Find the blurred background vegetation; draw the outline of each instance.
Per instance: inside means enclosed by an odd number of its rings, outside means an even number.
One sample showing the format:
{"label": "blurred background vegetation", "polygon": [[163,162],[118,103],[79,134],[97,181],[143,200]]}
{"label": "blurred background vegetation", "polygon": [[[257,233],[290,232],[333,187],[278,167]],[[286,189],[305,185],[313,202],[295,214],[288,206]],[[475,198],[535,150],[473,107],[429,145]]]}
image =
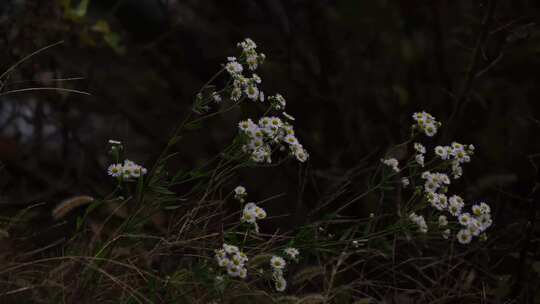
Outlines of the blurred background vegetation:
{"label": "blurred background vegetation", "polygon": [[[538,195],[531,190],[537,181],[536,168],[540,151],[539,69],[540,65],[540,2],[528,0],[503,1],[491,0],[482,1],[296,0],[240,0],[218,1],[176,0],[4,0],[0,2],[0,73],[32,52],[60,41],[64,42],[28,59],[2,79],[0,95],[0,205],[6,214],[43,201],[37,219],[47,223],[53,206],[68,196],[84,194],[105,195],[114,187],[106,175],[108,138],[124,141],[130,158],[149,167],[158,156],[173,130],[190,108],[196,91],[218,70],[226,57],[237,53],[236,42],[250,36],[269,58],[260,71],[266,95],[280,92],[288,101],[288,112],[297,118],[298,135],[312,156],[306,167],[267,168],[264,172],[243,172],[239,180],[259,198],[285,193],[269,208],[292,217],[275,221],[290,225],[306,220],[312,210],[328,201],[338,206],[340,199],[366,188],[362,170],[375,165],[388,148],[407,139],[413,111],[426,110],[443,122],[443,134],[432,141],[432,145],[455,141],[474,144],[478,151],[456,188],[469,200],[487,200],[494,208],[495,224],[488,261],[498,279],[512,277],[512,284],[502,284],[505,293],[522,293],[530,300],[539,287],[540,241]],[[235,137],[237,121],[249,115],[239,110],[220,117],[184,138],[177,146],[180,153],[171,164],[180,170],[188,170],[218,152]],[[60,91],[16,91],[36,87],[59,87],[89,92],[90,96]],[[348,212],[363,216],[373,211],[369,196]],[[347,188],[334,197],[338,186],[346,182]]]}

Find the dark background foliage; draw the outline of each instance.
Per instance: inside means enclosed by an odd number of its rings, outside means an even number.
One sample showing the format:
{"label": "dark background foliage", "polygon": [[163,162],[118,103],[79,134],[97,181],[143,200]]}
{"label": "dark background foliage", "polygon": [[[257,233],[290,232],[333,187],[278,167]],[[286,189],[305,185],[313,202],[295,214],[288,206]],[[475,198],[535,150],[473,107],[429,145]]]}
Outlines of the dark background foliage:
{"label": "dark background foliage", "polygon": [[[350,183],[346,192],[361,192],[365,182],[360,170],[375,165],[391,146],[407,139],[413,111],[426,110],[443,122],[443,132],[429,146],[455,141],[475,144],[478,151],[456,188],[469,200],[487,200],[494,206],[495,224],[491,247],[496,272],[528,277],[526,287],[516,283],[512,292],[533,292],[538,280],[531,269],[540,267],[538,257],[537,198],[531,193],[536,180],[536,165],[540,151],[538,98],[540,37],[538,22],[540,3],[526,0],[506,1],[387,1],[235,0],[231,1],[161,0],[90,0],[86,9],[77,1],[4,0],[0,4],[0,65],[2,72],[33,51],[59,41],[63,43],[27,60],[2,80],[0,96],[0,202],[6,211],[45,201],[44,212],[68,196],[81,194],[104,195],[113,187],[104,172],[109,162],[106,152],[108,138],[124,141],[130,158],[151,167],[173,130],[190,108],[196,91],[220,68],[226,57],[237,53],[235,43],[249,36],[269,58],[260,72],[266,94],[281,92],[288,101],[288,111],[296,117],[298,134],[312,156],[308,165],[300,168],[294,163],[279,169],[271,168],[255,172],[245,171],[237,182],[245,184],[257,198],[286,193],[270,207],[277,213],[291,215],[297,224],[312,210],[326,201],[340,202],[331,196],[344,181]],[[231,141],[236,131],[236,122],[251,113],[238,111],[222,116],[183,139],[177,146],[180,155],[171,162],[174,168],[187,169],[203,162]],[[30,87],[61,87],[90,92],[90,96],[59,91],[11,92]],[[350,214],[367,215],[372,209],[368,198],[350,209]],[[389,151],[400,158],[406,151]],[[81,76],[80,80],[56,80]]]}

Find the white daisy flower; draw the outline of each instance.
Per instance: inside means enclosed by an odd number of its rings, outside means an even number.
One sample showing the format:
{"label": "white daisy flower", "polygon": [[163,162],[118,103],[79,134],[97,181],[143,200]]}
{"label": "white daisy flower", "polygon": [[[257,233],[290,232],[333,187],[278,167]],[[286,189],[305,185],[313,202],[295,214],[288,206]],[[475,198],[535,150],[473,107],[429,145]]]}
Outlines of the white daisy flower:
{"label": "white daisy flower", "polygon": [[450,155],[449,154],[447,147],[440,146],[436,146],[435,149],[435,154],[441,158],[443,160],[448,160]]}
{"label": "white daisy flower", "polygon": [[238,277],[242,279],[245,279],[247,276],[247,269],[244,267],[242,267],[239,272]]}
{"label": "white daisy flower", "polygon": [[424,185],[424,190],[428,193],[434,193],[439,187],[439,185],[438,184],[431,181],[426,181]]}
{"label": "white daisy flower", "polygon": [[238,195],[246,195],[247,193],[246,188],[242,186],[238,185],[240,186],[237,186],[234,190],[235,194]]}
{"label": "white daisy flower", "polygon": [[468,229],[461,229],[457,234],[456,236],[458,240],[461,244],[467,244],[471,242],[472,238],[472,236]]}
{"label": "white daisy flower", "polygon": [[245,52],[254,50],[258,47],[257,46],[253,40],[249,38],[245,38],[243,41],[238,43],[237,46],[242,48]]}
{"label": "white daisy flower", "polygon": [[448,211],[454,216],[459,216],[461,213],[462,209],[464,206],[464,202],[462,198],[457,195],[454,195],[449,198],[449,202]]}
{"label": "white daisy flower", "polygon": [[479,236],[482,231],[482,229],[481,225],[476,218],[472,218],[470,222],[467,226],[467,228],[472,235],[475,236]]}
{"label": "white daisy flower", "polygon": [[440,215],[438,219],[438,224],[440,227],[444,227],[448,225],[448,221],[446,216],[442,215]]}
{"label": "white daisy flower", "polygon": [[259,62],[258,57],[256,54],[252,54],[246,57],[246,62],[248,66],[249,69],[252,70],[252,71],[257,69],[258,65]]}
{"label": "white daisy flower", "polygon": [[284,141],[288,144],[293,146],[298,144],[298,142],[297,138],[293,135],[287,135],[284,139]]}
{"label": "white daisy flower", "polygon": [[295,156],[298,161],[302,162],[306,162],[309,157],[309,155],[306,151],[305,149],[301,148],[302,149],[297,149],[294,153]]}
{"label": "white daisy flower", "polygon": [[299,250],[295,248],[289,247],[287,248],[285,248],[284,251],[285,254],[292,259],[296,259],[299,254]]}
{"label": "white daisy flower", "polygon": [[234,254],[239,252],[239,248],[238,247],[233,245],[223,244],[223,248],[226,253],[229,254]]}
{"label": "white daisy flower", "polygon": [[133,165],[131,171],[131,177],[136,178],[138,178],[146,173],[146,169],[139,165]]}
{"label": "white daisy flower", "polygon": [[239,87],[235,87],[231,92],[231,100],[236,101],[237,101],[241,98],[242,94],[241,88]]}
{"label": "white daisy flower", "polygon": [[226,258],[216,258],[217,260],[218,266],[223,267],[227,267],[231,262],[228,258],[224,257]]}
{"label": "white daisy flower", "polygon": [[227,267],[227,274],[232,277],[239,277],[242,267],[235,265],[231,263]]}
{"label": "white daisy flower", "polygon": [[470,162],[471,159],[469,155],[467,155],[465,151],[457,151],[454,156],[455,160],[456,160],[460,163],[466,163]]}
{"label": "white daisy flower", "polygon": [[425,124],[423,128],[424,132],[427,136],[432,137],[437,133],[437,128],[435,124],[431,122],[429,122]]}
{"label": "white daisy flower", "polygon": [[489,228],[492,224],[493,222],[491,218],[491,214],[489,213],[484,213],[477,217],[477,220],[479,224],[482,231],[484,231]]}
{"label": "white daisy flower", "polygon": [[491,209],[489,205],[484,202],[481,202],[479,205],[481,214],[487,214],[491,213]]}
{"label": "white daisy flower", "polygon": [[461,144],[456,142],[453,142],[451,143],[452,151],[464,151],[465,149],[464,145]]}
{"label": "white daisy flower", "polygon": [[482,213],[480,206],[475,204],[476,205],[473,205],[471,209],[473,214],[473,215],[478,216],[480,216]]}
{"label": "white daisy flower", "polygon": [[248,98],[255,101],[258,100],[259,96],[259,91],[257,87],[253,85],[249,85],[245,90],[245,92]]}
{"label": "white daisy flower", "polygon": [[231,61],[226,64],[225,69],[232,75],[238,74],[242,72],[243,70],[243,68],[241,64],[235,61]]}
{"label": "white daisy flower", "polygon": [[446,195],[441,193],[439,195],[438,193],[438,198],[439,204],[442,209],[446,209],[448,205],[448,199]]}
{"label": "white daisy flower", "polygon": [[472,219],[470,214],[468,213],[463,213],[458,216],[458,220],[461,225],[466,226],[470,224]]}
{"label": "white daisy flower", "polygon": [[248,260],[248,259],[247,255],[243,252],[239,252],[235,254],[235,257],[242,263],[240,264],[245,264]]}
{"label": "white daisy flower", "polygon": [[248,120],[241,121],[238,123],[239,129],[245,132],[251,128],[254,124],[251,120],[252,119],[246,119]]}
{"label": "white daisy flower", "polygon": [[271,261],[270,259],[270,264],[273,270],[282,270],[285,268],[286,264],[285,260],[281,257],[277,256],[272,256]]}
{"label": "white daisy flower", "polygon": [[252,224],[256,223],[257,216],[256,215],[254,209],[244,209],[241,219],[242,222],[246,222],[250,224]]}
{"label": "white daisy flower", "polygon": [[244,201],[247,196],[247,192],[245,187],[241,186],[237,186],[234,190],[234,198],[239,201],[241,202],[245,202]]}
{"label": "white daisy flower", "polygon": [[282,292],[286,289],[287,285],[287,283],[284,277],[282,276],[277,276],[275,279],[275,285],[276,291],[281,292]]}
{"label": "white daisy flower", "polygon": [[118,177],[122,175],[123,173],[123,168],[122,164],[112,164],[108,167],[107,171],[109,176],[110,175],[112,177]]}
{"label": "white daisy flower", "polygon": [[270,117],[265,116],[260,119],[259,120],[258,125],[262,128],[266,128],[270,126],[271,122]]}
{"label": "white daisy flower", "polygon": [[426,149],[425,146],[424,146],[420,143],[414,143],[414,148],[417,152],[421,154],[425,154],[426,153]]}

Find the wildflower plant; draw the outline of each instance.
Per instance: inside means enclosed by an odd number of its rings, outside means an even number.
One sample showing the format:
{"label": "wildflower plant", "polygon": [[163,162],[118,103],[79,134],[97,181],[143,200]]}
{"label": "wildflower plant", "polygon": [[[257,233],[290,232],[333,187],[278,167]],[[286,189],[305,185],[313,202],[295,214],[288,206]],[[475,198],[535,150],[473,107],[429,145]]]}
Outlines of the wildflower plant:
{"label": "wildflower plant", "polygon": [[245,253],[241,252],[238,247],[233,245],[223,244],[222,248],[215,251],[215,256],[217,263],[220,267],[225,268],[228,275],[233,278],[237,277],[243,279],[245,279],[247,275],[247,269],[245,266],[246,262],[249,260]]}
{"label": "wildflower plant", "polygon": [[[438,217],[435,226],[444,238],[448,237],[453,229],[457,231],[456,236],[457,241],[463,244],[468,244],[476,237],[482,236],[482,240],[486,238],[485,232],[492,224],[489,205],[483,202],[476,204],[467,204],[459,194],[452,194],[449,189],[453,179],[459,179],[463,173],[463,165],[470,162],[475,151],[475,146],[453,142],[449,145],[445,146],[438,145],[433,148],[434,157],[426,163],[425,159],[428,149],[419,141],[422,135],[429,137],[434,137],[442,124],[436,120],[434,116],[426,112],[416,112],[412,116],[415,123],[412,127],[412,138],[407,142],[412,142],[413,160],[408,162],[403,168],[398,169],[398,160],[391,158],[380,160],[387,166],[391,167],[396,173],[405,172],[401,178],[402,187],[406,188],[413,180],[416,186],[416,190],[408,205],[411,210],[408,214],[409,221],[414,224],[419,232],[426,234],[429,230],[429,221],[420,212]],[[467,213],[468,208],[473,210]]]}
{"label": "wildflower plant", "polygon": [[117,179],[119,181],[125,181],[123,182],[133,181],[147,174],[147,169],[140,165],[128,159],[123,160],[123,162],[119,161],[121,157],[121,153],[123,149],[121,142],[114,140],[109,140],[109,144],[111,145],[110,152],[114,159],[115,163],[109,165],[107,169],[107,174],[112,177]]}
{"label": "wildflower plant", "polygon": [[[109,140],[111,160],[104,169],[115,183],[115,189],[100,200],[90,196],[68,202],[73,205],[91,204],[77,221],[81,233],[70,242],[85,244],[83,252],[75,252],[65,265],[70,271],[82,269],[76,284],[77,290],[105,291],[105,281],[121,284],[124,291],[120,302],[162,303],[235,303],[239,296],[258,294],[273,303],[283,299],[283,294],[321,289],[320,293],[304,297],[319,303],[340,302],[339,296],[346,290],[359,299],[365,294],[354,284],[337,285],[347,277],[355,276],[371,266],[371,260],[395,263],[389,253],[403,235],[425,239],[432,234],[443,239],[453,238],[463,245],[486,237],[486,231],[493,224],[490,206],[484,202],[470,203],[451,190],[452,182],[462,176],[464,166],[472,160],[475,150],[474,146],[453,142],[446,146],[429,146],[423,139],[434,137],[442,126],[431,114],[424,112],[414,113],[410,137],[404,145],[411,150],[406,160],[389,154],[378,160],[365,192],[343,201],[342,193],[348,194],[349,180],[338,186],[337,195],[330,195],[306,216],[306,222],[287,232],[273,231],[260,224],[272,215],[265,201],[253,201],[245,186],[236,184],[237,170],[244,168],[256,168],[291,160],[300,163],[308,162],[309,154],[300,141],[294,128],[295,117],[285,112],[287,101],[280,93],[264,95],[262,78],[256,73],[267,58],[250,38],[237,43],[240,53],[226,58],[220,69],[196,94],[190,111],[177,127],[155,163],[149,169],[125,157],[125,146],[119,141]],[[184,132],[201,128],[204,121],[242,107],[262,109],[260,115],[243,118],[236,123],[237,132],[231,135],[231,143],[216,155],[194,168],[174,171],[167,161],[179,155],[175,150]],[[369,216],[359,217],[342,215],[344,210],[379,192],[383,204],[389,196],[398,202],[369,211]],[[109,211],[103,223],[89,222],[88,229],[82,224],[103,205]],[[153,264],[168,265],[167,274],[162,276],[153,268]],[[339,205],[330,213],[316,216],[332,203]],[[396,264],[385,264],[390,267],[373,267],[378,274],[382,269],[396,270]],[[57,219],[64,217],[67,212],[57,210],[52,215]],[[90,230],[95,233],[88,244]],[[150,295],[165,295],[155,299]],[[295,303],[310,302],[299,299]]]}

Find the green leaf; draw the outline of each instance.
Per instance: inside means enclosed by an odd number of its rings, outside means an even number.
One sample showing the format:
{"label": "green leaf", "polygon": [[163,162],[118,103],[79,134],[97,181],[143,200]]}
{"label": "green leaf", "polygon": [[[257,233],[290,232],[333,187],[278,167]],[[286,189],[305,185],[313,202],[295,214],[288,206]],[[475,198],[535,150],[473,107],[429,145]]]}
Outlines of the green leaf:
{"label": "green leaf", "polygon": [[137,192],[137,197],[139,201],[140,202],[143,196],[144,188],[144,179],[141,175],[141,177],[139,177],[137,187],[136,194]]}
{"label": "green leaf", "polygon": [[181,170],[179,170],[172,178],[170,182],[170,185],[173,185],[180,181],[184,178],[188,176],[189,172],[185,172]]}
{"label": "green leaf", "polygon": [[193,170],[189,172],[189,175],[194,178],[200,178],[204,177],[209,176],[209,173],[201,170]]}
{"label": "green leaf", "polygon": [[175,195],[175,193],[162,186],[152,186],[151,189],[153,191],[160,194],[171,195]]}
{"label": "green leaf", "polygon": [[86,210],[85,215],[89,214],[96,208],[103,203],[101,202],[103,201],[96,200],[90,204]]}

